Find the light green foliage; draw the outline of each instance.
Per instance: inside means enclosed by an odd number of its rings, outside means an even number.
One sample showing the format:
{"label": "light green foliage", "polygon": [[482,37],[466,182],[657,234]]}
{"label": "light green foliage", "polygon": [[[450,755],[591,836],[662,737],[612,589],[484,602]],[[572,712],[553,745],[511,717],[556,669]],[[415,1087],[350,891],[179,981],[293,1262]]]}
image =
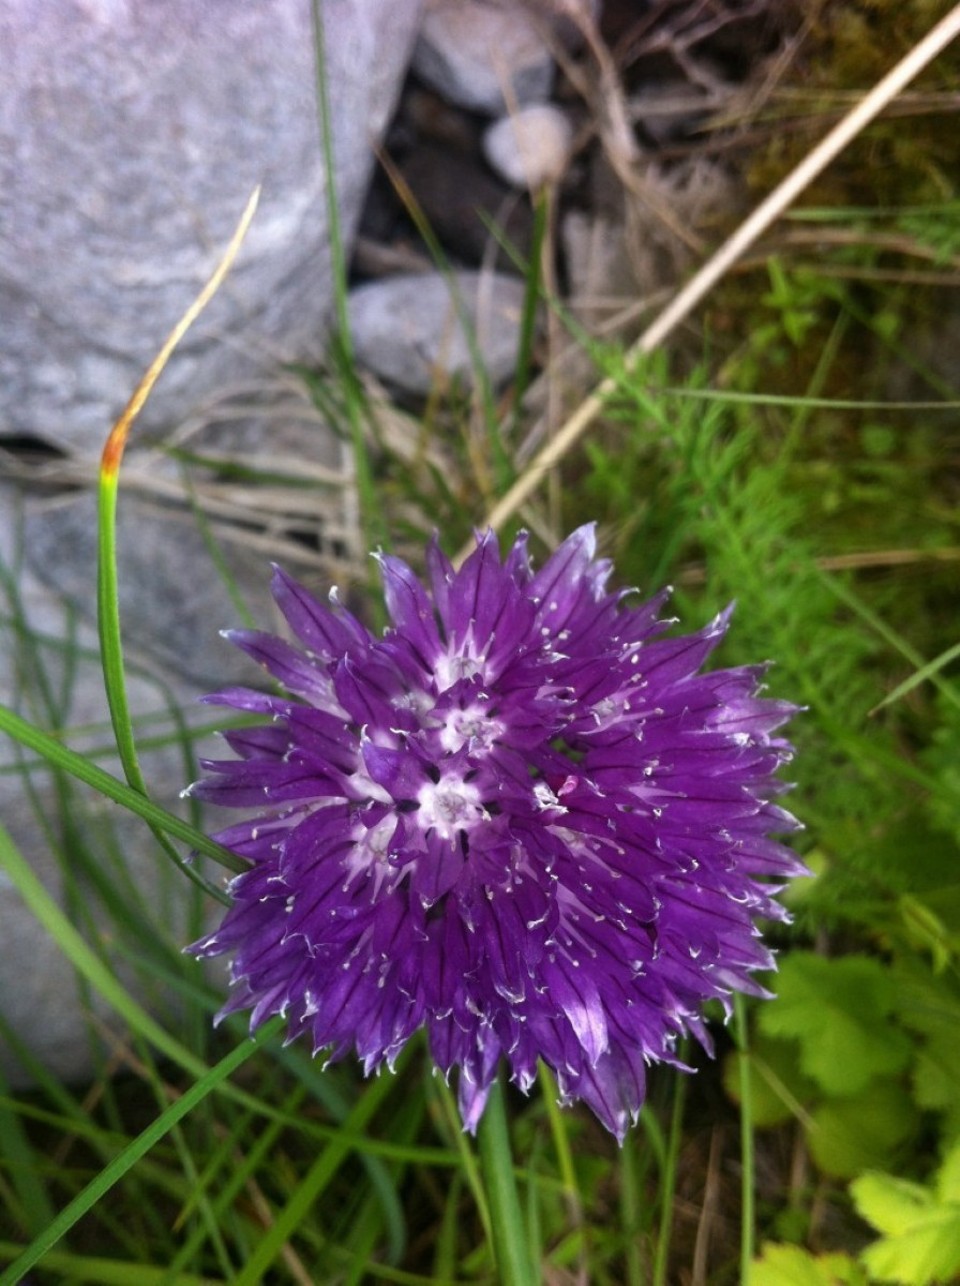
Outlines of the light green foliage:
{"label": "light green foliage", "polygon": [[[759,1031],[750,1052],[752,1106],[756,1125],[765,1128],[797,1118],[803,1127],[810,1152],[821,1172],[849,1178],[867,1167],[891,1164],[918,1126],[917,1105],[944,1106],[942,1093],[921,1100],[917,1080],[929,1069],[937,1047],[920,1047],[896,1021],[903,998],[896,974],[874,957],[852,955],[831,959],[795,949],[785,957],[775,981],[778,997],[758,1010]],[[734,1098],[739,1098],[732,1055],[724,1070],[724,1083]],[[901,1074],[910,1067],[915,1075],[913,1096]],[[936,1040],[942,1040],[943,1023],[932,1023]]]}
{"label": "light green foliage", "polygon": [[830,960],[809,952],[794,951],[783,960],[777,979],[777,1000],[760,1011],[760,1028],[770,1036],[793,1037],[799,1042],[801,1067],[829,1096],[857,1095],[876,1077],[902,1072],[909,1062],[912,1047],[907,1036],[888,1022],[897,1000],[893,980],[879,960],[858,954]]}
{"label": "light green foliage", "polygon": [[926,1286],[930,1283],[951,1281],[960,1270],[960,1144],[953,1145],[930,1185],[917,1184],[886,1174],[872,1172],[863,1174],[851,1184],[851,1191],[858,1213],[883,1235],[862,1253],[861,1258],[875,1281],[901,1283],[905,1286]]}
{"label": "light green foliage", "polygon": [[752,1263],[745,1286],[868,1286],[868,1279],[862,1268],[845,1253],[814,1255],[798,1246],[771,1244],[764,1246],[762,1255]]}

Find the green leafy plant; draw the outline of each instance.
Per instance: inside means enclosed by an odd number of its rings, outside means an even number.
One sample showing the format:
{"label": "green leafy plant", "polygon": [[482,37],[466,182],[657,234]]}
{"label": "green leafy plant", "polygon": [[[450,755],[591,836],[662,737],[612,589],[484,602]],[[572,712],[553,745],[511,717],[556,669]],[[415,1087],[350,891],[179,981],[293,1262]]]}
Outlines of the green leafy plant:
{"label": "green leafy plant", "polygon": [[953,1144],[929,1185],[911,1183],[888,1174],[872,1172],[865,1173],[851,1183],[851,1193],[859,1213],[882,1235],[862,1253],[861,1259],[874,1280],[920,1286],[952,1280],[960,1270],[960,1144]]}

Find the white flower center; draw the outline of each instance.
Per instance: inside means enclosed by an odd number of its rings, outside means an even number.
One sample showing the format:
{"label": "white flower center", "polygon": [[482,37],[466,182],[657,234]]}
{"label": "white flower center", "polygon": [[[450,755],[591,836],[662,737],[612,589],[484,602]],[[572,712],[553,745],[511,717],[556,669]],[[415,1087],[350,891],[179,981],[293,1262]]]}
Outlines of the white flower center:
{"label": "white flower center", "polygon": [[478,674],[485,678],[487,658],[486,652],[478,648],[473,636],[473,626],[471,622],[462,641],[452,638],[448,650],[437,658],[434,667],[434,677],[438,694],[445,691],[461,679],[473,677]]}
{"label": "white flower center", "polygon": [[454,753],[467,743],[471,743],[471,750],[488,750],[496,739],[503,731],[503,725],[497,720],[489,716],[483,706],[475,705],[463,710],[456,709],[447,714],[439,731],[439,739],[442,749],[448,753]]}
{"label": "white flower center", "polygon": [[429,782],[422,787],[417,800],[419,807],[416,820],[424,831],[432,828],[442,840],[451,840],[461,829],[467,829],[483,816],[479,793],[474,786],[455,777],[445,777],[436,783]]}

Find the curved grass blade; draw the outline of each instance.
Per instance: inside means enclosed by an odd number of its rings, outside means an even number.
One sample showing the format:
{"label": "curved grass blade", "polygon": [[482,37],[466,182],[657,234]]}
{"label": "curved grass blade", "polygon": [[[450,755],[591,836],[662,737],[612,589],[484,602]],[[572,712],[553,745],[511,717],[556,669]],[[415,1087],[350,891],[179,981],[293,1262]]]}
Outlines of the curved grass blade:
{"label": "curved grass blade", "polygon": [[[255,212],[259,197],[259,187],[250,197],[236,230],[222,258],[207,283],[170,333],[110,432],[102,453],[98,494],[98,555],[97,610],[103,672],[110,715],[124,773],[130,786],[145,798],[148,793],[139,764],[128,703],[119,615],[116,549],[116,510],[120,467],[130,431],[175,348],[220,286],[235,258]],[[147,819],[164,851],[182,868],[182,863],[162,829]]]}
{"label": "curved grass blade", "polygon": [[[44,1267],[76,1286],[87,1283],[97,1286],[165,1286],[168,1276],[165,1268],[123,1260],[75,1254],[61,1250],[51,1252],[45,1256]],[[176,1278],[176,1286],[223,1286],[222,1279],[183,1273]],[[0,1241],[0,1258],[16,1259],[22,1249],[10,1242]]]}
{"label": "curved grass blade", "polygon": [[[103,795],[143,818],[151,827],[178,838],[235,873],[247,870],[247,864],[235,854],[215,842],[180,817],[176,816],[76,752],[63,745],[58,739],[42,731],[5,706],[0,705],[0,730],[34,751],[50,763],[89,785]],[[207,882],[176,854],[174,858],[185,874],[201,884],[205,891],[223,900],[223,893]]]}
{"label": "curved grass blade", "polygon": [[[898,701],[927,680],[934,680],[939,676],[939,672],[960,656],[960,642],[923,665],[913,674],[894,688],[885,698],[868,712],[872,715],[885,707]],[[938,688],[955,705],[960,704],[960,700],[953,685],[937,683]]]}

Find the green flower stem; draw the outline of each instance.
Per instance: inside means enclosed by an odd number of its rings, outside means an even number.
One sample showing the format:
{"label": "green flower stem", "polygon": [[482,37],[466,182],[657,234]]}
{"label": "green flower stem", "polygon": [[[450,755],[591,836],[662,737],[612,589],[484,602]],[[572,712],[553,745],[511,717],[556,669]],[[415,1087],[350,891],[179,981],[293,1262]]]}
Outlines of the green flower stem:
{"label": "green flower stem", "polygon": [[[683,1131],[684,1110],[688,1078],[686,1074],[675,1072],[673,1102],[668,1141],[663,1157],[660,1187],[661,1213],[656,1247],[653,1278],[654,1286],[666,1286],[673,1221],[675,1196]],[[684,1049],[681,1049],[681,1058],[685,1058]]]}
{"label": "green flower stem", "polygon": [[749,1037],[746,1007],[742,994],[734,994],[735,1038],[740,1055],[740,1108],[742,1175],[741,1254],[741,1280],[748,1281],[754,1251],[755,1231],[755,1210],[754,1201],[755,1167],[752,1111],[751,1070],[749,1052]]}
{"label": "green flower stem", "polygon": [[499,1282],[504,1286],[536,1286],[540,1279],[531,1262],[521,1215],[521,1209],[516,1183],[502,1085],[499,1077],[492,1087],[486,1107],[478,1128],[478,1136],[482,1172],[491,1218],[494,1250]]}

